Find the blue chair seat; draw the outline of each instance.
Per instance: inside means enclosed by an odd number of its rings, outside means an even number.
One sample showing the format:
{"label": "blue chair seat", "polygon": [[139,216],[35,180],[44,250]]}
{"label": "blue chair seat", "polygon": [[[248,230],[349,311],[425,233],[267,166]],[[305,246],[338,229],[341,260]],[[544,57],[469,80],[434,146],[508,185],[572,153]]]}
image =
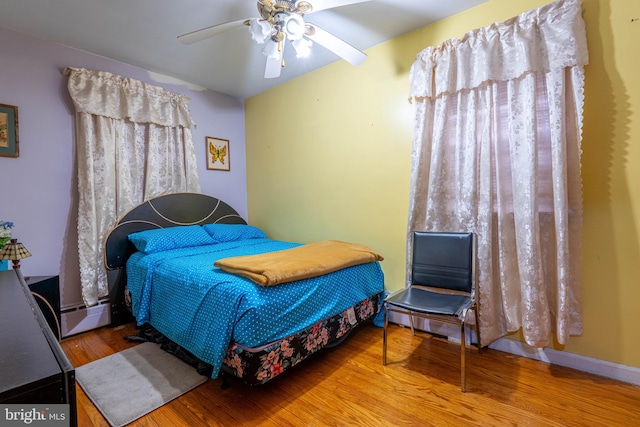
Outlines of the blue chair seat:
{"label": "blue chair seat", "polygon": [[464,309],[468,309],[472,304],[472,298],[466,295],[450,294],[445,294],[418,288],[411,287],[390,296],[386,299],[386,302],[410,311],[428,314],[455,316],[459,316]]}

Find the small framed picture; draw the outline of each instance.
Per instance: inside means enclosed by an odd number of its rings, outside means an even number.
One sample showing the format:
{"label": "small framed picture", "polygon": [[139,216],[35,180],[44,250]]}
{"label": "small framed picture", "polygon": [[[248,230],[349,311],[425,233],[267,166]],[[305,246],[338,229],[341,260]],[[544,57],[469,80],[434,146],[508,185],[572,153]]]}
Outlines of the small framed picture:
{"label": "small framed picture", "polygon": [[18,107],[4,104],[0,104],[0,156],[9,157],[19,157],[18,119]]}
{"label": "small framed picture", "polygon": [[206,137],[207,161],[207,170],[213,170],[230,171],[230,152],[229,141],[230,140],[212,137]]}

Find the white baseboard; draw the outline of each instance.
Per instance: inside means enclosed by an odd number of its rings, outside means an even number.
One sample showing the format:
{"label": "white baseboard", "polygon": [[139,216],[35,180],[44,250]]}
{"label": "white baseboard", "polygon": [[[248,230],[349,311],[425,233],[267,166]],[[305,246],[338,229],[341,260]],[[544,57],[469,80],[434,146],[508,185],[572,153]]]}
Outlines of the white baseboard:
{"label": "white baseboard", "polygon": [[[640,385],[640,368],[623,365],[563,351],[547,348],[538,349],[519,341],[505,338],[501,338],[490,344],[489,348],[533,359],[586,372],[635,385]],[[432,322],[415,317],[415,324],[418,329],[447,337],[451,341],[460,343],[460,329],[453,325]],[[409,321],[408,316],[392,312],[388,321],[409,327]],[[467,343],[476,341],[473,333],[466,336]]]}
{"label": "white baseboard", "polygon": [[109,299],[99,301],[97,305],[89,307],[82,305],[66,307],[61,310],[61,323],[62,337],[66,337],[110,324],[110,308]]}
{"label": "white baseboard", "polygon": [[490,348],[533,359],[578,370],[640,386],[640,369],[633,367],[614,363],[598,359],[548,348],[535,348],[530,346],[525,343],[505,338],[501,338],[489,345]]}

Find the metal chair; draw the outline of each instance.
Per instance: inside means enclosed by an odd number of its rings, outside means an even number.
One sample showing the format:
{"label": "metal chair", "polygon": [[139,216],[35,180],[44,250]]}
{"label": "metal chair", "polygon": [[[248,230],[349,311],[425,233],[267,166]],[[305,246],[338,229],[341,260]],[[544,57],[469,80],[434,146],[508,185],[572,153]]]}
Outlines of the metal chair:
{"label": "metal chair", "polygon": [[476,296],[475,250],[476,246],[475,235],[471,233],[431,232],[414,232],[411,259],[411,283],[409,287],[388,296],[384,302],[383,355],[383,366],[387,363],[387,334],[388,312],[396,312],[408,315],[412,333],[415,336],[413,316],[461,326],[461,389],[463,393],[466,389],[465,370],[465,355],[466,351],[465,334],[466,313],[473,308],[475,315],[475,326],[478,351],[481,347],[480,342],[478,310]]}

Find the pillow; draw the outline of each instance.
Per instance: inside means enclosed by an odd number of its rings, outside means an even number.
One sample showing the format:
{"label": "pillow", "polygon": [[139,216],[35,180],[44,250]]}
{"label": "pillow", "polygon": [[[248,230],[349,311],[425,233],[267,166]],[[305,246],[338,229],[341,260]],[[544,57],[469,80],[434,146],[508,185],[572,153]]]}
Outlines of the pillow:
{"label": "pillow", "polygon": [[168,250],[206,245],[215,243],[209,234],[199,225],[192,225],[190,226],[180,226],[165,228],[147,230],[130,234],[128,236],[129,240],[133,243],[137,250],[149,254]]}
{"label": "pillow", "polygon": [[219,243],[258,238],[267,238],[267,235],[261,230],[255,226],[239,224],[206,224],[202,226],[211,237],[215,243]]}

